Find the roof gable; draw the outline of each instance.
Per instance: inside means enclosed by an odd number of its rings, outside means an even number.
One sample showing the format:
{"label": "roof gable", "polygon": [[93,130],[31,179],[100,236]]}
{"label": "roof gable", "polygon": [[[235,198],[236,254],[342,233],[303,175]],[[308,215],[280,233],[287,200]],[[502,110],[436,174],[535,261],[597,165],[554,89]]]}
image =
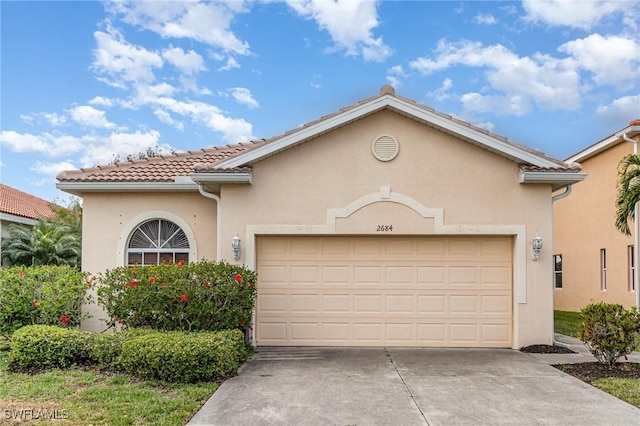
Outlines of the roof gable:
{"label": "roof gable", "polygon": [[521,145],[512,142],[505,138],[481,129],[403,97],[396,96],[392,86],[384,86],[378,95],[342,109],[336,113],[329,115],[272,139],[263,145],[250,151],[238,154],[220,162],[215,166],[214,170],[232,169],[250,164],[307,141],[385,109],[390,110],[446,133],[516,162],[543,169],[565,169],[569,168],[567,164]]}
{"label": "roof gable", "polygon": [[580,162],[597,155],[621,143],[625,142],[625,136],[631,138],[640,134],[640,119],[637,119],[630,122],[627,127],[605,138],[567,158],[566,162]]}

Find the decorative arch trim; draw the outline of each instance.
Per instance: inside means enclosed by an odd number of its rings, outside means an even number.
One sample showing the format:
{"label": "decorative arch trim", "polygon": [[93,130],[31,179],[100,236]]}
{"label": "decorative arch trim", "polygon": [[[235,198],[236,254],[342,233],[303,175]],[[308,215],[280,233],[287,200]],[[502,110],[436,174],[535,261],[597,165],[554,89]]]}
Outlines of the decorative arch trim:
{"label": "decorative arch trim", "polygon": [[188,240],[189,246],[189,258],[194,260],[198,258],[197,241],[195,235],[187,222],[180,217],[170,212],[159,210],[154,210],[143,213],[131,219],[124,227],[118,239],[116,258],[116,266],[125,266],[125,259],[127,251],[127,244],[131,235],[139,225],[149,220],[160,219],[171,221],[180,227],[184,232]]}

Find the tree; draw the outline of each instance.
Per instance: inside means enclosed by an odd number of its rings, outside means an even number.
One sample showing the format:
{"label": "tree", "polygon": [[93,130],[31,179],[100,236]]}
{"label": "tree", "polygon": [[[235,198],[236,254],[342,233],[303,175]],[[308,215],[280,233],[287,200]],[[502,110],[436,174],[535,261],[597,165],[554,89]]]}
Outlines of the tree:
{"label": "tree", "polygon": [[[129,154],[126,156],[124,161],[129,162],[131,161],[157,157],[167,154],[167,151],[162,148],[157,146],[153,147],[147,147],[145,151],[140,151],[136,154]],[[115,164],[123,161],[119,154],[114,154],[112,161],[108,164]],[[171,149],[168,154],[174,154],[177,152],[175,150]]]}
{"label": "tree", "polygon": [[631,231],[628,222],[634,220],[635,204],[640,201],[640,155],[636,154],[629,154],[623,158],[619,164],[618,169],[617,197],[615,202],[616,208],[615,226],[621,232],[626,235],[631,235]]}
{"label": "tree", "polygon": [[9,238],[2,243],[2,258],[8,260],[13,265],[35,266],[40,265],[60,265],[79,266],[81,253],[81,236],[73,232],[70,226],[43,219],[39,219],[33,227],[15,224],[11,224],[8,228]]}

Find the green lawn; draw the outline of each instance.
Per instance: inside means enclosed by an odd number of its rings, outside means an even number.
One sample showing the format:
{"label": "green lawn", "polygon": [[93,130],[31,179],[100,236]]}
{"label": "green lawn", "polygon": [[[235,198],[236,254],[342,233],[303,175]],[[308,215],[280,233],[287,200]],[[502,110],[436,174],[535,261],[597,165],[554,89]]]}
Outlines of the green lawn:
{"label": "green lawn", "polygon": [[640,379],[606,378],[608,379],[600,379],[593,382],[593,385],[606,392],[628,403],[640,408]]}
{"label": "green lawn", "polygon": [[554,311],[554,321],[555,333],[563,334],[569,336],[576,337],[577,339],[580,325],[580,312]]}
{"label": "green lawn", "polygon": [[[219,386],[215,383],[203,383],[186,385],[137,380],[126,375],[105,374],[97,371],[77,369],[61,370],[53,370],[33,375],[7,372],[8,351],[0,345],[0,409],[6,422],[6,409],[16,417],[21,410],[29,410],[68,419],[55,421],[71,425],[105,424],[112,425],[184,425]],[[25,424],[45,424],[42,419],[34,420]]]}

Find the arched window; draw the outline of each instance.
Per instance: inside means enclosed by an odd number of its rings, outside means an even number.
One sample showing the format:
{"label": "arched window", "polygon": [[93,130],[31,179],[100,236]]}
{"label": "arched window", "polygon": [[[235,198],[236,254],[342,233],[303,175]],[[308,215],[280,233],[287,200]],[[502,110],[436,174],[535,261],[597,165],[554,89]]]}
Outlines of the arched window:
{"label": "arched window", "polygon": [[162,219],[153,219],[143,223],[137,227],[131,235],[127,247],[127,262],[129,266],[138,265],[152,265],[169,262],[175,263],[180,261],[189,262],[189,244],[188,239],[184,231],[177,225],[170,221]]}

